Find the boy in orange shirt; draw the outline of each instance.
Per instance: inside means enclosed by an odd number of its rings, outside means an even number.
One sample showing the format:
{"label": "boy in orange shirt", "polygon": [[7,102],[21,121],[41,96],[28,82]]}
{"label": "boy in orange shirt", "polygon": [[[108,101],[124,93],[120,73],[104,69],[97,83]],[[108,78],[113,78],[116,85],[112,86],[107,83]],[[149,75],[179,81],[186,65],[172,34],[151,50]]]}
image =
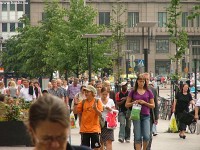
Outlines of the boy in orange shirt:
{"label": "boy in orange shirt", "polygon": [[[99,99],[98,102],[95,98],[95,96],[97,93],[96,89],[91,85],[88,85],[85,89],[85,93],[86,99],[84,103],[81,103],[84,101],[82,101],[78,103],[74,103],[74,112],[79,114],[82,113],[81,121],[80,126],[80,132],[82,136],[81,141],[81,145],[84,145],[90,147],[95,150],[99,150],[100,146],[101,148],[100,141],[100,137],[101,129],[99,121],[99,116],[103,115],[101,113],[103,110],[102,102]],[[91,146],[90,144],[91,141]]]}

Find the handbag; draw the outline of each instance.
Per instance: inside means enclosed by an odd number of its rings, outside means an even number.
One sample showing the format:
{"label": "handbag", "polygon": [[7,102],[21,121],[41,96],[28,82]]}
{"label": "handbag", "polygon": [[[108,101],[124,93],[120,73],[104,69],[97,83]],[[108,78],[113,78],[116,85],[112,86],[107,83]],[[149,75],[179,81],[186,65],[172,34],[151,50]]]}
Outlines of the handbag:
{"label": "handbag", "polygon": [[106,117],[107,127],[109,129],[115,129],[117,126],[117,122],[118,110],[114,110],[112,111],[107,113]]}
{"label": "handbag", "polygon": [[173,133],[177,132],[178,130],[176,119],[174,113],[173,113],[170,119],[169,130]]}
{"label": "handbag", "polygon": [[135,121],[140,120],[140,119],[141,105],[137,104],[133,104],[132,108],[131,113],[130,119]]}
{"label": "handbag", "polygon": [[184,111],[181,115],[179,119],[179,121],[187,125],[189,125],[193,122],[194,118],[194,115],[192,113]]}

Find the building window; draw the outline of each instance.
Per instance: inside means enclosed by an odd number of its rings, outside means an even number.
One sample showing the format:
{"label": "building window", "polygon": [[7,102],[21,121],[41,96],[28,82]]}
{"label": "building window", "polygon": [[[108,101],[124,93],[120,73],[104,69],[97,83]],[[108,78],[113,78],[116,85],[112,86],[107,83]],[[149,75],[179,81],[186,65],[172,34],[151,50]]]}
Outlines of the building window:
{"label": "building window", "polygon": [[7,4],[2,4],[2,11],[7,11]]}
{"label": "building window", "polygon": [[168,75],[170,72],[170,65],[171,63],[170,62],[172,61],[168,60],[155,60],[155,74],[158,75]]}
{"label": "building window", "polygon": [[133,50],[133,53],[140,53],[140,40],[127,40],[127,50]]}
{"label": "building window", "polygon": [[2,32],[8,32],[7,27],[7,23],[2,23]]}
{"label": "building window", "polygon": [[99,12],[99,25],[108,25],[106,26],[110,25],[110,12]]}
{"label": "building window", "polygon": [[15,32],[15,23],[10,23],[10,32]]}
{"label": "building window", "polygon": [[200,27],[200,16],[196,16],[196,27]]}
{"label": "building window", "polygon": [[188,12],[183,12],[182,15],[182,27],[188,27],[188,21],[187,16],[188,18]]}
{"label": "building window", "polygon": [[47,18],[47,14],[43,12],[42,13],[42,20],[45,20]]}
{"label": "building window", "polygon": [[165,12],[158,12],[158,27],[166,27],[167,19],[167,13]]}
{"label": "building window", "polygon": [[131,27],[135,27],[138,22],[139,24],[139,12],[128,12],[128,27],[130,28]]}
{"label": "building window", "polygon": [[6,51],[6,43],[2,43],[2,51]]}
{"label": "building window", "polygon": [[17,4],[17,11],[23,11],[23,4]]}
{"label": "building window", "polygon": [[15,11],[15,4],[10,4],[10,11]]}
{"label": "building window", "polygon": [[18,28],[23,28],[23,23],[18,23]]}
{"label": "building window", "polygon": [[[200,55],[200,47],[192,47],[192,55]],[[200,46],[200,40],[193,40],[192,43],[192,45],[195,45]]]}
{"label": "building window", "polygon": [[169,53],[169,40],[161,39],[160,40],[156,40],[156,53]]}

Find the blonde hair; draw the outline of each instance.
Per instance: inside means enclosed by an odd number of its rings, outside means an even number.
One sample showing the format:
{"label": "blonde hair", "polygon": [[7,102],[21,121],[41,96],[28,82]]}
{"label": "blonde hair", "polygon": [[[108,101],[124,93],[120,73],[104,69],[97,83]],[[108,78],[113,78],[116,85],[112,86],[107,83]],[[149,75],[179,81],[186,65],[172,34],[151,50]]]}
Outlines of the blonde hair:
{"label": "blonde hair", "polygon": [[106,87],[104,86],[110,85],[110,81],[107,80],[103,82],[103,86]]}
{"label": "blonde hair", "polygon": [[4,83],[1,81],[0,82],[0,88],[3,88],[4,87]]}
{"label": "blonde hair", "polygon": [[16,83],[14,81],[10,81],[10,86],[12,87],[16,87]]}

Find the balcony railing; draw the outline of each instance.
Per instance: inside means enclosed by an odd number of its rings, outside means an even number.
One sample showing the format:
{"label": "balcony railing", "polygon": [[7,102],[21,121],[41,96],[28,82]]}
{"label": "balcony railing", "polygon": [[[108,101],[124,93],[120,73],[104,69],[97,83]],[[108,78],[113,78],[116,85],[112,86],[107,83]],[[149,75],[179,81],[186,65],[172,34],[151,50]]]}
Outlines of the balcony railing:
{"label": "balcony railing", "polygon": [[[134,35],[138,36],[136,35],[142,35],[142,28],[140,27],[136,27],[128,28],[129,27],[125,28],[121,31],[123,32],[128,36]],[[177,31],[181,31],[183,28],[188,34],[189,35],[200,35],[200,27],[182,27],[177,29],[179,30]],[[162,27],[152,27],[151,29],[151,33],[152,32],[156,35],[168,35],[168,28]],[[112,35],[112,33],[109,29],[105,29],[103,33],[105,35]],[[144,35],[147,35],[148,33],[148,29],[146,28],[144,28]]]}

